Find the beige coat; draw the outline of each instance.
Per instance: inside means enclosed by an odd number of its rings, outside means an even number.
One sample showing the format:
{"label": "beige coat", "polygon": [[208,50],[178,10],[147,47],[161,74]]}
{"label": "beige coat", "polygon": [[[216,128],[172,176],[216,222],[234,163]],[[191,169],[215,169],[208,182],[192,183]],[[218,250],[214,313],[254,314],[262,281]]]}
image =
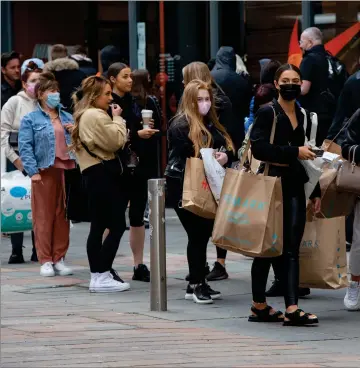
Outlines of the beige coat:
{"label": "beige coat", "polygon": [[79,133],[80,141],[84,143],[90,151],[92,153],[98,157],[98,159],[91,156],[81,146],[76,152],[76,157],[82,171],[94,165],[98,164],[102,160],[110,160],[115,158],[115,152],[124,147],[127,139],[127,131],[125,121],[120,117],[115,116],[113,121],[110,117],[104,110],[95,108],[90,108],[80,117],[79,128]]}

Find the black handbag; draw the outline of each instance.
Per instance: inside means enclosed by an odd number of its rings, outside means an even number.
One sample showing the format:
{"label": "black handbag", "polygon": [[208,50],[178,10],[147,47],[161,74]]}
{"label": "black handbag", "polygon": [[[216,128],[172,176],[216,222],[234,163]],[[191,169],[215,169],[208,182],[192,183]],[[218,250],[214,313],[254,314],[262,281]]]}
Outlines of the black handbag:
{"label": "black handbag", "polygon": [[116,177],[120,177],[123,173],[123,166],[121,160],[117,154],[115,154],[115,158],[111,160],[103,160],[89,150],[87,146],[82,142],[81,143],[82,145],[85,150],[88,154],[94,158],[98,159],[103,164],[106,171],[110,174]]}
{"label": "black handbag", "polygon": [[17,148],[18,146],[18,132],[16,131],[12,131],[11,133],[10,131],[9,138],[9,145],[14,148]]}

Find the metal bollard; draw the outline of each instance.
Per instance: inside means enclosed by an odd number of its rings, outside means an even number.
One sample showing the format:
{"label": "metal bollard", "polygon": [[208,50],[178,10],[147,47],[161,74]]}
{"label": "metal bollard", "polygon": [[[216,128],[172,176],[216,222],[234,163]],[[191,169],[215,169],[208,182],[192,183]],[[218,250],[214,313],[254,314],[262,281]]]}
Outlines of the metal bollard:
{"label": "metal bollard", "polygon": [[148,183],[149,209],[150,246],[150,266],[151,278],[150,285],[151,289],[150,296],[150,305],[151,311],[167,311],[167,291],[166,268],[166,247],[165,224],[165,179],[149,179]]}

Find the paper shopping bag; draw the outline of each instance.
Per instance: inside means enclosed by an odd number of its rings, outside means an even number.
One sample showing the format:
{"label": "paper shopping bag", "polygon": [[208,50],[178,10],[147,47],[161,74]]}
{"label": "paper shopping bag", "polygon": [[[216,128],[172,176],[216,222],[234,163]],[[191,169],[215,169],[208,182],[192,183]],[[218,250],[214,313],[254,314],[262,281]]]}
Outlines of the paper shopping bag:
{"label": "paper shopping bag", "polygon": [[324,289],[338,289],[348,287],[347,274],[346,241],[345,240],[345,217],[338,217],[329,219],[316,219],[312,222],[307,222],[300,249],[300,286],[304,287]]}
{"label": "paper shopping bag", "polygon": [[336,179],[338,171],[337,169],[332,169],[326,168],[321,176],[319,181],[321,189],[322,202],[321,203],[321,212],[315,216],[321,218],[331,218],[335,217],[348,216],[351,212],[354,207],[356,197],[353,193],[337,192]]}
{"label": "paper shopping bag", "polygon": [[183,188],[182,205],[183,208],[201,217],[214,220],[217,209],[217,205],[205,176],[204,166],[202,160],[197,158],[188,158],[186,164]]}
{"label": "paper shopping bag", "polygon": [[221,248],[225,249],[248,256],[257,257],[275,257],[282,254],[283,236],[283,212],[281,179],[262,175],[255,175],[249,172],[227,169],[224,182],[212,236],[212,241]]}

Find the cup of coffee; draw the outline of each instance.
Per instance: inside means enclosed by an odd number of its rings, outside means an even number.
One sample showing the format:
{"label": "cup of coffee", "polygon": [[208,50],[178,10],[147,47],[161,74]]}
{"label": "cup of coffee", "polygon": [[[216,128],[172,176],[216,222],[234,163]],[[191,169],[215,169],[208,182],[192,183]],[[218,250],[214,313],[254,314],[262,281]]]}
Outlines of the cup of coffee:
{"label": "cup of coffee", "polygon": [[147,110],[145,109],[141,111],[142,116],[143,126],[144,129],[148,129],[149,127],[149,123],[151,118],[152,120],[153,111],[151,110]]}

